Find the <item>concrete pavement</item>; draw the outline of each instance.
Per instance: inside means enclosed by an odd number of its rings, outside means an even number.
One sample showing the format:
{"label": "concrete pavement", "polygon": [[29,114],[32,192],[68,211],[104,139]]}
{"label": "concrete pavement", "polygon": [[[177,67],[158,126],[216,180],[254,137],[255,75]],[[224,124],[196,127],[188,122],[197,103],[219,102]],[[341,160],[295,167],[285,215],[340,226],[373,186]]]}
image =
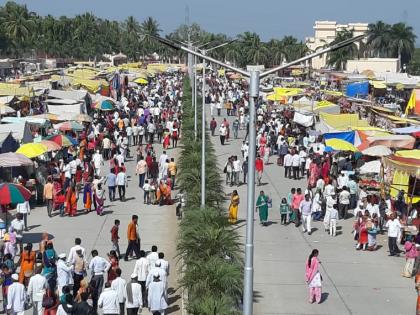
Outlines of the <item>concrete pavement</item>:
{"label": "concrete pavement", "polygon": [[[175,213],[175,206],[143,205],[143,192],[138,186],[138,178],[135,174],[136,161],[132,159],[126,162],[127,172],[129,179],[129,185],[126,191],[126,202],[115,201],[110,203],[108,199],[108,192],[105,203],[104,216],[98,216],[94,210],[88,214],[80,214],[75,217],[61,217],[57,215],[51,218],[47,216],[46,207],[40,207],[33,209],[28,219],[29,231],[24,234],[24,241],[38,243],[43,232],[48,232],[53,240],[55,248],[58,254],[62,252],[68,253],[69,249],[73,246],[75,237],[80,237],[89,257],[91,249],[98,249],[99,255],[106,258],[106,254],[112,249],[110,238],[110,231],[116,218],[121,221],[120,230],[120,247],[121,253],[125,253],[127,246],[126,230],[132,215],[137,213],[139,220],[141,243],[141,248],[147,252],[151,250],[151,245],[157,245],[158,251],[162,251],[170,264],[169,287],[169,297],[170,305],[166,314],[181,314],[181,293],[177,284],[177,269],[175,257],[176,253],[176,242],[178,225]],[[135,260],[128,261],[120,260],[120,267],[123,273],[123,278],[129,280],[134,268]],[[169,157],[175,157],[176,162],[178,149],[170,149],[166,151]],[[162,151],[162,145],[154,144],[158,158]],[[108,163],[106,161],[101,174],[108,174]],[[83,209],[81,201],[83,195],[79,195],[79,209]],[[150,314],[149,310],[143,309],[142,314]],[[135,155],[135,148],[131,146],[131,153]],[[33,248],[38,249],[37,244]],[[31,309],[27,314],[32,313]]]}
{"label": "concrete pavement", "polygon": [[[405,258],[388,257],[387,236],[378,235],[378,243],[383,247],[375,252],[356,251],[352,233],[351,235],[353,219],[338,222],[339,235],[332,237],[325,233],[322,222],[312,223],[313,231],[312,235],[303,234],[301,227],[295,229],[294,225],[284,226],[280,224],[279,203],[285,197],[292,187],[306,188],[306,180],[296,181],[284,178],[284,169],[276,165],[277,156],[271,156],[269,165],[265,167],[261,186],[256,186],[256,197],[261,189],[273,199],[273,208],[269,210],[270,227],[262,227],[255,212],[254,259],[254,292],[255,296],[254,313],[259,315],[278,314],[319,314],[346,314],[397,315],[415,314],[416,295],[413,279],[402,278],[401,274]],[[315,247],[320,251],[321,271],[323,278],[323,302],[319,304],[308,304],[308,289],[304,279],[305,263],[310,253]],[[236,155],[242,159],[240,148],[246,130],[241,130],[238,139],[229,140],[223,147],[220,143],[218,133],[212,138],[215,148],[220,170],[222,170],[229,156]],[[236,188],[240,196],[238,231],[245,243],[246,195],[246,184],[238,187],[225,187],[225,192],[229,194]],[[225,116],[215,118],[219,125]],[[211,121],[209,115],[207,121]]]}

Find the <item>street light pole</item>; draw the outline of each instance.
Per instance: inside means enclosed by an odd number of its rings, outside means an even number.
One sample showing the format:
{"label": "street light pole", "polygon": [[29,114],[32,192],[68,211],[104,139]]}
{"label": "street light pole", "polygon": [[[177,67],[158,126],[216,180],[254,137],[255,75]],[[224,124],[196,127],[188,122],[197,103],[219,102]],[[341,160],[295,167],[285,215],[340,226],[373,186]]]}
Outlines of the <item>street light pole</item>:
{"label": "street light pole", "polygon": [[[205,75],[206,71],[206,62],[204,58],[203,60],[202,79],[202,94],[201,92],[202,98],[202,136],[201,169],[201,208],[205,207],[206,194],[205,179],[206,170],[205,172],[206,164],[206,157],[205,153],[206,149],[206,134],[205,129],[206,121],[205,96],[205,91],[206,79]],[[205,54],[205,51],[203,51],[203,54]]]}
{"label": "street light pole", "polygon": [[254,224],[255,192],[255,171],[256,149],[256,124],[255,126],[256,115],[255,104],[258,100],[260,75],[258,71],[251,71],[249,87],[249,143],[248,168],[247,203],[247,223],[246,234],[245,257],[244,287],[243,300],[243,310],[245,315],[249,315],[253,314],[253,276],[254,270],[253,266],[254,248],[253,242],[254,234]]}
{"label": "street light pole", "polygon": [[258,99],[260,79],[278,71],[313,58],[331,51],[336,50],[361,40],[367,35],[360,35],[323,49],[286,64],[268,70],[260,74],[257,70],[249,72],[232,66],[188,48],[175,43],[167,39],[154,36],[160,42],[175,49],[179,49],[198,57],[226,68],[234,71],[250,78],[249,94],[250,98],[249,105],[249,154],[248,159],[247,210],[246,240],[245,253],[244,288],[243,302],[244,308],[244,315],[253,315],[253,255],[254,218],[255,200],[255,170],[256,146],[255,103]]}
{"label": "street light pole", "polygon": [[194,132],[195,140],[197,140],[197,58],[198,57],[194,56]]}

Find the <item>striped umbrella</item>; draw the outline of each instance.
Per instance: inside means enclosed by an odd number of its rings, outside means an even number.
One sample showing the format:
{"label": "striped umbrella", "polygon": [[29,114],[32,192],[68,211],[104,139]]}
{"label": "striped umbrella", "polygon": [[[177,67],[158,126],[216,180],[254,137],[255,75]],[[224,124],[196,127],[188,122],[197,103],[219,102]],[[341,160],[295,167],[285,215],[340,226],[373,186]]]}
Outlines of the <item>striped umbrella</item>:
{"label": "striped umbrella", "polygon": [[31,192],[27,189],[21,185],[14,184],[10,183],[4,183],[0,184],[0,203],[1,205],[5,205],[13,203],[22,203],[30,199],[31,197]]}
{"label": "striped umbrella", "polygon": [[82,125],[74,121],[66,121],[55,126],[55,129],[57,129],[61,131],[81,131],[85,128]]}
{"label": "striped umbrella", "polygon": [[114,107],[115,103],[112,99],[106,98],[101,98],[103,99],[99,99],[92,104],[92,108],[95,109],[103,111],[109,111],[114,110]]}
{"label": "striped umbrella", "polygon": [[40,143],[47,147],[47,151],[49,152],[56,151],[61,149],[61,146],[55,142],[54,141],[46,140],[42,140]]}
{"label": "striped umbrella", "polygon": [[59,135],[54,135],[46,137],[45,140],[49,140],[54,142],[61,146],[62,147],[66,147],[76,145],[78,144],[77,140],[69,136],[61,134],[57,134]]}

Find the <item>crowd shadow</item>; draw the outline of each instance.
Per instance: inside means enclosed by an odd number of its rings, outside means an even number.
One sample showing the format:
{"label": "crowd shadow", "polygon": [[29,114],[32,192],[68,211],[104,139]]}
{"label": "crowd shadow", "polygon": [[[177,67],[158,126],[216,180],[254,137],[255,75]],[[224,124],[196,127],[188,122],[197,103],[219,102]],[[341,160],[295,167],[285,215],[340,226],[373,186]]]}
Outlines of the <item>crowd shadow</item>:
{"label": "crowd shadow", "polygon": [[[38,232],[36,233],[27,233],[23,234],[23,240],[22,238],[23,243],[37,243],[41,242],[42,238],[42,236],[44,232]],[[55,238],[54,235],[50,234],[48,234],[48,240],[51,240]]]}
{"label": "crowd shadow", "polygon": [[42,226],[40,224],[36,224],[34,225],[30,225],[28,226],[28,230],[32,230],[36,228]]}

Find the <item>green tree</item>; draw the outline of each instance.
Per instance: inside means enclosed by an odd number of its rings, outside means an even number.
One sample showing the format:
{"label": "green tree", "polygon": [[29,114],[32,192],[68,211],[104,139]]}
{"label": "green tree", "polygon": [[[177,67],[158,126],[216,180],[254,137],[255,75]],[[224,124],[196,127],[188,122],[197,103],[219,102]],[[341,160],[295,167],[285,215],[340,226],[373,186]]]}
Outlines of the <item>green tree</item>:
{"label": "green tree", "polygon": [[[345,69],[345,65],[348,60],[356,56],[358,52],[357,44],[353,43],[349,45],[328,53],[327,64],[330,66],[334,66],[336,70],[341,70]],[[333,45],[335,44],[351,38],[353,37],[353,31],[346,30],[342,30],[337,33],[335,40],[329,45]]]}
{"label": "green tree", "polygon": [[377,57],[389,57],[390,53],[391,25],[387,24],[382,21],[377,21],[379,22],[373,23],[368,25],[368,36],[367,40],[369,47],[370,52],[371,50],[371,55]]}
{"label": "green tree", "polygon": [[400,61],[401,65],[403,65],[409,62],[411,58],[415,48],[415,43],[416,37],[411,26],[408,26],[404,23],[398,23],[391,26],[390,37],[390,47],[392,51],[393,56],[397,56]]}
{"label": "green tree", "polygon": [[15,56],[19,56],[23,50],[28,44],[35,25],[34,20],[35,15],[33,12],[29,12],[26,6],[20,6],[13,2],[7,2],[3,9],[1,13],[0,22],[0,26],[4,31],[5,35],[10,39],[12,44],[14,47],[14,52]]}

